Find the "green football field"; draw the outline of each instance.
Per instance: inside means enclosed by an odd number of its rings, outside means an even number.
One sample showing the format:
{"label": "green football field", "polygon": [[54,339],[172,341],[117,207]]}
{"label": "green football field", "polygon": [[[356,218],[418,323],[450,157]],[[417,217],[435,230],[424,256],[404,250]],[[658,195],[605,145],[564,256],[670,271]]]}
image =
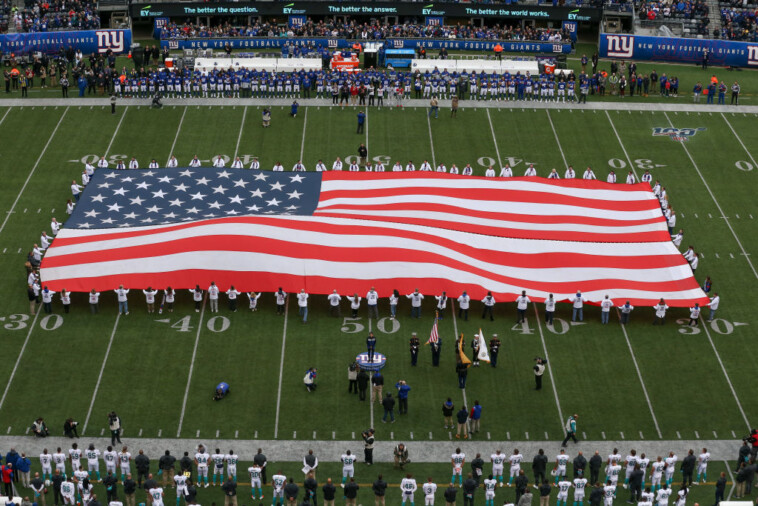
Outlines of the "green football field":
{"label": "green football field", "polygon": [[[457,406],[477,400],[484,406],[482,438],[497,440],[561,440],[566,415],[580,413],[580,437],[593,440],[724,439],[742,435],[758,417],[758,406],[751,401],[758,393],[750,374],[758,364],[753,352],[753,296],[758,276],[754,267],[758,211],[754,200],[758,136],[755,114],[702,112],[594,111],[571,108],[547,110],[478,109],[465,106],[453,120],[446,109],[430,121],[422,108],[369,109],[366,135],[355,135],[355,108],[304,107],[294,120],[283,107],[274,107],[272,128],[262,130],[260,106],[169,106],[160,111],[132,105],[111,116],[109,108],[71,105],[0,108],[3,182],[0,188],[0,266],[5,298],[0,318],[0,345],[6,362],[0,373],[0,415],[8,434],[25,434],[33,418],[43,415],[56,433],[67,416],[75,417],[93,437],[106,431],[106,412],[115,409],[124,421],[126,436],[312,440],[349,439],[370,425],[380,425],[381,410],[347,393],[347,370],[371,329],[378,335],[378,351],[389,356],[384,374],[389,385],[402,378],[411,386],[410,411],[392,426],[395,438],[443,441],[452,437],[441,421],[440,404],[450,396]],[[457,320],[449,309],[440,323],[443,346],[440,368],[432,367],[429,347],[422,347],[418,367],[410,367],[408,340],[413,331],[425,342],[433,322],[433,301],[428,297],[421,320],[410,320],[408,301],[401,302],[398,320],[390,320],[387,299],[380,301],[381,319],[369,322],[364,308],[358,319],[328,316],[326,297],[312,296],[309,325],[301,325],[291,296],[286,316],[276,316],[272,294],[261,297],[258,311],[194,312],[190,293],[181,293],[173,313],[147,315],[142,293],[131,292],[131,315],[117,317],[115,294],[104,294],[99,315],[90,315],[84,295],[75,296],[70,315],[56,302],[54,314],[28,315],[23,261],[53,215],[62,221],[71,180],[80,176],[83,161],[105,156],[112,161],[136,157],[144,168],[152,157],[164,163],[173,153],[184,166],[196,153],[206,166],[214,155],[258,157],[266,170],[279,159],[288,171],[300,157],[311,171],[318,160],[355,157],[359,142],[367,143],[370,158],[392,165],[396,161],[471,164],[480,176],[488,165],[511,164],[517,174],[533,162],[541,175],[570,163],[580,172],[589,164],[601,180],[613,168],[620,176],[649,169],[667,188],[686,240],[701,253],[698,281],[710,276],[723,301],[714,321],[697,328],[686,327],[687,310],[671,310],[665,327],[652,327],[653,309],[637,307],[628,326],[600,324],[599,308],[586,309],[584,324],[571,325],[569,307],[559,307],[555,327],[547,328],[531,306],[527,325],[516,325],[515,303],[497,304],[494,324],[480,319],[481,306],[474,302],[470,321]],[[471,368],[465,393],[457,387],[453,348],[454,336],[462,331],[469,339],[481,327],[487,337],[498,333],[503,343],[497,367]],[[550,357],[545,389],[535,393],[532,368],[534,356]],[[654,127],[701,128],[684,143],[653,134]],[[311,365],[319,369],[317,394],[304,393],[302,375]],[[211,402],[212,387],[221,380],[231,383],[233,393],[221,403]]]}

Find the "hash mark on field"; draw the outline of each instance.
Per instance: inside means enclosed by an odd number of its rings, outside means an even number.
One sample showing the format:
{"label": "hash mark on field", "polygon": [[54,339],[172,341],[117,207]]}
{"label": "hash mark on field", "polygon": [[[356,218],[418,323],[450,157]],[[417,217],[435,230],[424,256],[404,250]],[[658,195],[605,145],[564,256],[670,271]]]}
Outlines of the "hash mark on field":
{"label": "hash mark on field", "polygon": [[736,438],[737,437],[735,432],[733,429],[731,432],[733,438]]}
{"label": "hash mark on field", "polygon": [[730,258],[734,259],[734,256],[731,252],[730,254]]}
{"label": "hash mark on field", "polygon": [[452,440],[452,432],[449,431],[448,434],[450,440]]}
{"label": "hash mark on field", "polygon": [[433,438],[433,436],[432,432],[429,432],[429,439],[432,440]]}
{"label": "hash mark on field", "polygon": [[7,432],[5,433],[10,434],[11,430],[11,426],[8,426],[7,431]]}
{"label": "hash mark on field", "polygon": [[491,437],[490,432],[487,432],[487,439],[490,440],[491,440]]}
{"label": "hash mark on field", "polygon": [[548,440],[549,438],[548,432],[546,430],[545,432],[545,439]]}
{"label": "hash mark on field", "polygon": [[620,432],[620,435],[621,439],[625,439],[624,433],[622,432]]}
{"label": "hash mark on field", "polygon": [[356,439],[355,432],[350,433],[353,435],[351,436],[354,441],[355,437]]}
{"label": "hash mark on field", "polygon": [[239,431],[237,430],[235,430],[235,438],[238,438],[239,434]]}
{"label": "hash mark on field", "polygon": [[715,255],[717,259],[720,258],[718,253],[715,253]]}
{"label": "hash mark on field", "polygon": [[735,214],[735,216],[738,220],[739,219],[739,215],[737,214]]}
{"label": "hash mark on field", "polygon": [[510,440],[510,432],[507,432],[506,435],[508,440]]}
{"label": "hash mark on field", "polygon": [[297,432],[295,431],[293,431],[293,435],[292,438],[295,439],[296,439],[297,435]]}
{"label": "hash mark on field", "polygon": [[394,432],[391,432],[390,435],[391,440],[394,440]]}
{"label": "hash mark on field", "polygon": [[698,214],[696,212],[694,215],[696,219],[698,218]]}
{"label": "hash mark on field", "polygon": [[143,432],[143,431],[142,427],[139,431],[138,437],[141,437]]}
{"label": "hash mark on field", "polygon": [[258,431],[255,431],[254,434],[254,439],[257,439],[258,437]]}
{"label": "hash mark on field", "polygon": [[18,251],[19,255],[22,251],[22,248],[19,248]]}
{"label": "hash mark on field", "polygon": [[218,439],[220,434],[220,430],[217,430],[216,433],[216,439]]}
{"label": "hash mark on field", "polygon": [[604,440],[606,439],[606,435],[605,432],[601,431],[601,436],[603,439]]}
{"label": "hash mark on field", "polygon": [[712,431],[713,435],[714,435],[714,439],[717,439],[718,437],[716,431]]}
{"label": "hash mark on field", "polygon": [[410,439],[413,440],[414,438],[413,432],[410,432]]}
{"label": "hash mark on field", "polygon": [[160,438],[162,435],[162,429],[159,429],[158,434],[157,438],[158,437]]}
{"label": "hash mark on field", "polygon": [[698,431],[694,431],[696,439],[700,439],[700,437]]}
{"label": "hash mark on field", "polygon": [[41,208],[38,208],[37,214],[38,212],[38,215],[41,211]]}
{"label": "hash mark on field", "polygon": [[676,432],[678,439],[681,439],[681,435],[679,431],[676,431]]}
{"label": "hash mark on field", "polygon": [[336,433],[334,430],[332,433],[332,439],[335,440],[336,440]]}
{"label": "hash mark on field", "polygon": [[196,437],[199,438],[200,436],[200,430],[197,430],[196,433]]}
{"label": "hash mark on field", "polygon": [[28,426],[25,433],[28,434],[29,434],[30,430],[30,426],[29,428]]}
{"label": "hash mark on field", "polygon": [[103,428],[102,427],[100,434],[100,436],[103,436],[104,434],[105,429]]}
{"label": "hash mark on field", "polygon": [[644,432],[640,431],[639,432],[640,439],[644,439],[643,433]]}
{"label": "hash mark on field", "polygon": [[529,433],[527,432],[525,432],[525,439],[528,440],[529,440]]}
{"label": "hash mark on field", "polygon": [[28,209],[26,207],[23,212],[24,213],[26,213]]}
{"label": "hash mark on field", "polygon": [[315,431],[313,431],[313,439],[315,440],[317,436],[317,432]]}

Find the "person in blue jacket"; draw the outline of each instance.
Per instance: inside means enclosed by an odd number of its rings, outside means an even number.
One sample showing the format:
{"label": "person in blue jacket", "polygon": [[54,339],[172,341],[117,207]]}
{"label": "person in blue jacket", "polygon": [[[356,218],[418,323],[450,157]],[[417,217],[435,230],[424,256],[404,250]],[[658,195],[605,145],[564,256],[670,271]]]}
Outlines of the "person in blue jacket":
{"label": "person in blue jacket", "polygon": [[222,382],[217,385],[214,393],[213,400],[217,401],[223,399],[228,395],[229,391],[229,386],[226,382]]}
{"label": "person in blue jacket", "polygon": [[30,485],[30,476],[31,460],[27,457],[26,457],[25,453],[21,453],[21,454],[17,459],[15,465],[16,472],[13,476],[20,475],[20,479],[23,486],[28,488]]}

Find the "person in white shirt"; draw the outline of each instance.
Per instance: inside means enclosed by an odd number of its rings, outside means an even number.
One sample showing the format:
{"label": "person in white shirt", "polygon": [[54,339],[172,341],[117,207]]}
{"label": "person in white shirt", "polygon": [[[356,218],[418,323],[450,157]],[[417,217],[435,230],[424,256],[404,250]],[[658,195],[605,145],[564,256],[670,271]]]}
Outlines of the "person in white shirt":
{"label": "person in white shirt", "polygon": [[49,248],[51,241],[49,237],[47,235],[45,231],[42,231],[40,239],[40,248],[41,250],[45,250]]}
{"label": "person in white shirt", "polygon": [[517,306],[517,310],[518,318],[517,323],[525,323],[526,313],[527,308],[529,303],[531,302],[529,298],[526,294],[526,290],[523,290],[520,296],[516,298]]}
{"label": "person in white shirt", "polygon": [[582,506],[585,494],[586,484],[587,486],[588,480],[584,476],[582,470],[577,470],[576,475],[577,477],[573,480],[574,492],[574,505]]}
{"label": "person in white shirt", "polygon": [[163,502],[163,498],[164,494],[162,487],[153,487],[148,492],[150,496],[152,506],[164,506]]}
{"label": "person in white shirt", "polygon": [[226,292],[228,300],[229,308],[231,312],[237,312],[237,302],[238,296],[242,293],[235,289],[234,285],[230,285],[230,287]]}
{"label": "person in white shirt", "polygon": [[73,505],[76,503],[75,492],[76,488],[75,484],[68,480],[64,474],[64,480],[60,486],[61,495],[63,500],[63,505]]}
{"label": "person in white shirt", "polygon": [[253,465],[247,469],[251,479],[252,499],[256,501],[256,489],[259,497],[262,501],[263,497],[261,479],[261,475],[262,469],[257,464],[253,463]]}
{"label": "person in white shirt", "polygon": [[207,291],[210,304],[210,310],[213,314],[218,312],[218,300],[220,291],[217,285],[212,281]]}
{"label": "person in white shirt", "polygon": [[610,183],[616,183],[617,179],[615,172],[612,170],[611,170],[607,177],[607,182]]}
{"label": "person in white shirt", "polygon": [[340,302],[342,298],[338,293],[335,288],[332,293],[327,297],[330,307],[330,312],[333,317],[337,317],[341,316],[340,306]]}
{"label": "person in white shirt", "polygon": [[718,293],[716,292],[707,305],[710,307],[710,313],[707,321],[709,322],[713,321],[720,302],[720,298]]}
{"label": "person in white shirt", "polygon": [[385,168],[384,164],[380,161],[375,164],[374,169],[375,172],[385,172]]}
{"label": "person in white shirt", "polygon": [[694,275],[695,272],[699,264],[699,255],[695,252],[693,250],[693,255],[691,260],[690,261],[690,265]]}
{"label": "person in white shirt", "polygon": [[[702,482],[706,484],[707,478],[707,467],[709,460],[710,462],[711,455],[706,448],[703,448],[697,459],[697,473],[696,477],[695,484],[699,484],[702,476]],[[717,294],[715,298],[719,297]],[[685,495],[686,493],[686,487],[685,489]],[[709,321],[713,320],[711,318]]]}
{"label": "person in white shirt", "polygon": [[[273,495],[273,504],[275,505],[279,502],[278,499],[281,499],[281,503],[284,504],[284,493],[283,489],[287,482],[287,477],[280,471],[272,477]],[[263,498],[262,494],[260,498]]]}
{"label": "person in white shirt", "polygon": [[668,500],[672,493],[672,491],[666,482],[658,491],[656,495],[656,506],[668,506]]}
{"label": "person in white shirt", "polygon": [[514,480],[518,477],[521,470],[521,464],[523,460],[523,456],[518,449],[514,449],[513,454],[509,458],[510,465],[509,472],[509,479],[508,486],[511,487]]}
{"label": "person in white shirt", "polygon": [[415,480],[412,476],[412,474],[408,473],[405,478],[402,479],[400,486],[402,498],[402,505],[404,506],[406,502],[413,506],[414,503],[414,495],[417,488],[417,484]]}
{"label": "person in white shirt", "polygon": [[[661,482],[664,470],[666,465],[661,456],[658,456],[656,460],[657,461],[652,464],[651,483],[653,493],[661,486]],[[650,500],[652,503],[652,498]]]}
{"label": "person in white shirt", "polygon": [[285,315],[285,308],[287,297],[287,292],[284,292],[280,286],[275,294],[277,313],[279,315]]}
{"label": "person in white shirt", "polygon": [[106,467],[106,473],[111,472],[114,476],[116,473],[116,467],[118,459],[118,453],[114,450],[112,446],[108,446],[103,454],[103,459],[105,463]]}
{"label": "person in white shirt", "polygon": [[459,306],[458,314],[458,318],[462,318],[466,321],[468,321],[468,317],[470,305],[470,297],[465,290],[457,299]]}
{"label": "person in white shirt", "polygon": [[577,316],[579,322],[583,321],[583,305],[584,301],[582,296],[581,291],[577,291],[576,295],[569,300],[573,303],[572,321],[577,321]]}
{"label": "person in white shirt", "polygon": [[88,476],[90,476],[89,472],[90,473],[95,472],[98,482],[101,478],[99,471],[99,459],[101,454],[100,450],[95,448],[94,444],[91,443],[85,452],[85,456],[87,460]]}
{"label": "person in white shirt", "polygon": [[537,173],[536,169],[533,164],[530,164],[527,168],[525,172],[524,176],[531,177],[536,177]]}
{"label": "person in white shirt", "polygon": [[175,156],[172,155],[168,161],[167,163],[167,167],[170,168],[174,168],[178,167],[178,161]]}
{"label": "person in white shirt", "polygon": [[562,448],[556,458],[555,469],[555,484],[562,480],[566,478],[566,471],[567,465],[569,461],[569,456],[565,452]]}
{"label": "person in white shirt", "polygon": [[[165,303],[166,308],[169,313],[173,313],[173,307],[175,300],[175,292],[169,285],[164,291],[163,299]],[[162,303],[158,313],[162,313],[163,309],[163,305]]]}
{"label": "person in white shirt", "polygon": [[573,166],[569,166],[566,170],[564,176],[565,179],[574,179],[576,176],[575,169],[574,171]]}
{"label": "person in white shirt", "polygon": [[90,176],[85,172],[87,171],[83,171],[81,176],[82,186],[85,187],[89,184],[90,178]]}
{"label": "person in white shirt", "polygon": [[40,464],[42,468],[42,475],[43,479],[52,479],[52,455],[49,454],[47,449],[45,448],[39,457]]}
{"label": "person in white shirt", "polygon": [[260,163],[257,157],[254,157],[249,168],[255,170],[259,170],[260,168]]}
{"label": "person in white shirt", "polygon": [[308,309],[308,300],[309,294],[304,290],[306,289],[301,289],[300,293],[297,296],[298,302],[299,314],[302,319],[302,323],[307,323]]}
{"label": "person in white shirt", "polygon": [[[76,472],[81,469],[81,461],[82,451],[78,447],[78,446],[75,442],[69,450],[69,458],[72,467],[72,471]],[[89,477],[88,473],[84,470],[84,477]]]}
{"label": "person in white shirt", "polygon": [[442,173],[446,173],[447,171],[447,167],[442,162],[437,166],[436,171],[437,172]]}
{"label": "person in white shirt", "polygon": [[681,228],[678,233],[672,236],[672,241],[677,248],[679,248],[683,240],[683,231]]}
{"label": "person in white shirt", "polygon": [[83,186],[79,185],[75,180],[72,180],[71,187],[72,196],[73,196],[76,202],[78,202],[80,198],[81,193],[83,189]]}
{"label": "person in white shirt", "polygon": [[473,168],[469,165],[471,164],[466,164],[466,165],[462,170],[461,175],[466,176],[472,176],[473,174]]}
{"label": "person in white shirt", "polygon": [[223,484],[224,467],[225,459],[225,455],[221,453],[220,449],[218,447],[215,454],[211,455],[211,460],[213,463],[213,486],[215,487],[217,484],[217,477],[221,482]]}
{"label": "person in white shirt", "polygon": [[498,481],[500,485],[498,486],[503,487],[503,476],[504,462],[506,458],[499,448],[494,454],[491,454],[490,459],[493,465],[492,470],[492,474]]}
{"label": "person in white shirt", "polygon": [[485,177],[492,178],[496,177],[496,173],[494,168],[491,164],[486,170],[485,173]]}
{"label": "person in white shirt", "polygon": [[572,485],[571,481],[568,481],[568,479],[563,479],[557,483],[558,492],[556,500],[556,506],[566,506],[568,497],[568,492]]}
{"label": "person in white shirt", "polygon": [[485,319],[489,315],[490,321],[494,321],[493,309],[496,301],[492,294],[489,290],[487,294],[482,301],[484,305],[482,316],[482,319]]}
{"label": "person in white shirt", "polygon": [[195,307],[195,312],[200,312],[203,299],[203,292],[199,285],[195,285],[197,286],[193,289],[188,290],[192,293]]}
{"label": "person in white shirt", "polygon": [[686,260],[691,263],[693,257],[694,258],[695,257],[695,253],[694,248],[691,244],[683,255]]}
{"label": "person in white shirt", "polygon": [[97,167],[100,168],[108,168],[108,162],[103,155],[99,160],[97,164]]}
{"label": "person in white shirt", "polygon": [[676,465],[678,458],[674,452],[670,452],[668,457],[664,459],[665,467],[664,466],[665,478],[665,484],[670,487],[672,482],[675,471]]}
{"label": "person in white shirt", "polygon": [[390,312],[390,320],[394,320],[396,316],[397,307],[399,300],[399,293],[395,288],[389,298]]}
{"label": "person in white shirt", "polygon": [[594,180],[597,178],[596,177],[593,171],[590,166],[588,166],[583,175],[583,179],[586,180]]}
{"label": "person in white shirt", "polygon": [[358,318],[358,313],[360,306],[360,301],[363,299],[356,293],[351,296],[346,296],[346,298],[351,304],[351,310],[352,318]]}
{"label": "person in white shirt", "polygon": [[643,182],[647,182],[647,183],[652,185],[652,176],[649,171],[647,169],[641,178],[642,183]]}
{"label": "person in white shirt", "polygon": [[[52,235],[55,236],[57,235],[61,227],[61,226],[57,221],[57,219],[53,217],[51,220],[51,227]],[[71,207],[73,211],[73,203],[71,203]]]}
{"label": "person in white shirt", "polygon": [[548,176],[548,179],[560,179],[560,177],[556,169],[554,168],[553,168]]}
{"label": "person in white shirt", "polygon": [[197,467],[197,481],[198,485],[204,482],[204,488],[209,488],[208,465],[210,459],[210,455],[206,451],[204,446],[200,445],[194,459]]}
{"label": "person in white shirt", "polygon": [[129,169],[139,169],[139,164],[135,157],[132,157],[129,163]]}
{"label": "person in white shirt", "polygon": [[423,485],[422,490],[424,494],[425,500],[425,506],[434,506],[435,492],[436,494],[437,486],[433,481],[433,477],[429,477],[427,482]]}
{"label": "person in white shirt", "polygon": [[[678,506],[685,506],[688,493],[688,489],[686,485],[682,485],[677,493],[677,495],[675,505]],[[695,482],[696,485],[699,482]]]}
{"label": "person in white shirt", "polygon": [[405,171],[414,171],[416,170],[415,166],[411,160],[409,160],[405,167]]}
{"label": "person in white shirt", "polygon": [[448,173],[457,175],[459,174],[459,170],[457,166],[454,164],[452,164]]}
{"label": "person in white shirt", "polygon": [[71,293],[64,289],[61,289],[60,296],[61,302],[63,306],[64,310],[64,313],[68,314],[70,311],[71,299],[70,294]]}
{"label": "person in white shirt", "polygon": [[621,466],[619,463],[615,463],[607,466],[606,472],[608,480],[615,488],[617,486],[618,480],[621,470]]}
{"label": "person in white shirt", "polygon": [[445,291],[444,290],[441,295],[435,297],[437,304],[436,308],[437,312],[437,318],[442,319],[445,311],[448,299]]}
{"label": "person in white shirt", "polygon": [[148,313],[153,313],[155,305],[155,295],[157,294],[157,290],[153,290],[150,286],[145,290],[143,290],[144,296],[145,294]]}
{"label": "person in white shirt", "polygon": [[364,168],[365,171],[368,172],[373,172],[374,170],[374,169],[370,161],[368,162],[367,162]]}
{"label": "person in white shirt", "polygon": [[56,452],[52,454],[52,460],[55,464],[56,471],[58,471],[62,474],[66,474],[66,468],[65,463],[66,465],[67,457],[62,452],[61,448],[59,447]]}
{"label": "person in white shirt", "polygon": [[70,198],[67,201],[66,210],[66,214],[71,215],[73,212],[75,205]]}
{"label": "person in white shirt", "polygon": [[461,452],[461,448],[456,448],[455,453],[451,455],[452,472],[451,481],[450,480],[451,485],[455,485],[456,481],[456,477],[458,477],[459,484],[462,488],[463,480],[463,474],[462,470],[465,463],[465,453]]}
{"label": "person in white shirt", "polygon": [[604,506],[613,506],[613,502],[615,498],[616,487],[609,479],[603,488]]}
{"label": "person in white shirt", "polygon": [[116,164],[116,170],[126,170],[126,166],[123,160],[119,160]]}
{"label": "person in white shirt", "polygon": [[292,171],[303,172],[301,171],[306,171],[306,169],[304,165],[302,164],[302,160],[298,160],[298,161],[293,167]]}
{"label": "person in white shirt", "polygon": [[201,162],[197,156],[196,154],[191,161],[190,160],[189,166],[195,168],[201,167]]}
{"label": "person in white shirt", "polygon": [[406,298],[410,299],[412,304],[411,311],[411,318],[421,318],[421,307],[424,295],[420,293],[417,288],[413,293],[406,295]]}
{"label": "person in white shirt", "polygon": [[378,320],[378,294],[373,286],[367,293],[366,296],[366,300],[368,308],[368,315],[369,319],[373,318]]}
{"label": "person in white shirt", "polygon": [[281,162],[277,161],[274,166],[273,165],[272,171],[276,171],[280,172],[284,171],[283,164],[282,166]]}
{"label": "person in white shirt", "polygon": [[608,297],[610,296],[606,294],[604,298],[601,302],[601,324],[608,324],[609,320],[610,312],[611,309],[614,305],[613,301]]}
{"label": "person in white shirt", "polygon": [[628,299],[623,305],[619,306],[620,316],[620,323],[623,325],[627,324],[632,310],[634,310],[634,306],[630,304]]}
{"label": "person in white shirt", "polygon": [[676,225],[676,216],[675,211],[671,210],[668,218],[667,223],[669,230],[669,234],[672,234],[674,229]]}
{"label": "person in white shirt", "polygon": [[177,502],[181,502],[179,501],[186,496],[187,488],[187,477],[182,473],[174,475],[173,479],[176,488]]}
{"label": "person in white shirt", "polygon": [[626,179],[626,183],[629,184],[634,184],[636,183],[636,179],[634,173],[631,171],[629,171],[629,172]]}
{"label": "person in white shirt", "polygon": [[226,162],[223,156],[222,155],[218,155],[217,157],[213,159],[213,167],[218,168],[224,168],[226,164]]}
{"label": "person in white shirt", "polygon": [[128,303],[127,294],[129,293],[129,289],[125,289],[121,284],[118,289],[114,290],[117,294],[119,314],[127,315],[129,314],[128,307]]}
{"label": "person in white shirt", "polygon": [[258,298],[259,299],[263,293],[259,293],[251,292],[247,294],[249,299],[249,308],[251,312],[253,312],[257,311]]}
{"label": "person in white shirt", "polygon": [[156,159],[152,159],[148,166],[149,169],[155,169],[159,168],[159,165]]}
{"label": "person in white shirt", "polygon": [[241,157],[236,157],[231,166],[231,168],[237,169],[241,169],[245,167],[244,166],[240,158]]}
{"label": "person in white shirt", "polygon": [[355,456],[351,454],[351,450],[347,450],[346,453],[341,456],[342,468],[342,481],[341,486],[343,489],[348,478],[354,477],[354,464],[356,460]]}
{"label": "person in white shirt", "polygon": [[349,167],[348,171],[353,172],[359,172],[360,170],[359,164],[355,162],[351,162],[349,166]]}
{"label": "person in white shirt", "polygon": [[333,164],[332,169],[334,171],[342,171],[343,166],[343,162],[341,160],[338,156]]}
{"label": "person in white shirt", "polygon": [[318,172],[322,172],[327,170],[326,166],[325,165],[322,161],[323,160],[319,159],[315,167],[315,170]]}
{"label": "person in white shirt", "polygon": [[426,172],[432,171],[432,168],[428,160],[424,160],[424,161],[421,165],[419,170],[422,171],[428,171]]}
{"label": "person in white shirt", "polygon": [[402,172],[403,170],[401,163],[398,161],[393,167],[392,171],[395,172]]}
{"label": "person in white shirt", "polygon": [[507,163],[505,166],[501,168],[500,175],[500,177],[513,177],[513,172],[511,168]]}
{"label": "person in white shirt", "polygon": [[100,293],[94,289],[93,288],[89,294],[89,301],[91,313],[94,314],[98,313],[99,305],[99,299]]}
{"label": "person in white shirt", "polygon": [[636,450],[632,449],[629,455],[625,459],[625,463],[626,467],[625,472],[625,477],[623,486],[624,490],[628,488],[629,478],[635,467],[638,463],[638,458],[636,454]]}
{"label": "person in white shirt", "polygon": [[131,454],[128,450],[126,446],[123,446],[121,451],[118,455],[119,466],[121,474],[121,481],[123,481],[126,475],[130,474],[130,470]]}

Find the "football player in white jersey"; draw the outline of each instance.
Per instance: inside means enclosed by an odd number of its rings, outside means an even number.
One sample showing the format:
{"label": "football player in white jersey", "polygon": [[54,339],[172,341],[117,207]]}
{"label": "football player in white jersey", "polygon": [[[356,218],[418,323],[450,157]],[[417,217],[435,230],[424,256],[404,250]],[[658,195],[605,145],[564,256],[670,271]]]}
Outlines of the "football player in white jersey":
{"label": "football player in white jersey", "polygon": [[52,456],[53,461],[57,470],[61,472],[61,474],[66,474],[66,467],[65,465],[67,458],[62,452],[61,448],[58,447],[56,452]]}
{"label": "football player in white jersey", "polygon": [[617,485],[619,475],[621,471],[621,465],[617,463],[608,466],[606,470],[607,480],[611,482],[615,488]]}
{"label": "football player in white jersey", "polygon": [[[686,485],[682,485],[680,489],[677,493],[676,503],[676,506],[685,506],[686,502],[686,498],[688,494],[688,490]],[[696,484],[699,482],[695,482]]]}
{"label": "football player in white jersey", "polygon": [[116,463],[118,459],[118,453],[114,450],[112,446],[108,446],[106,450],[103,454],[103,458],[105,462],[106,466],[106,472],[112,472],[115,476],[116,472]]}
{"label": "football player in white jersey", "polygon": [[644,489],[645,487],[646,473],[648,468],[650,464],[650,459],[646,457],[646,453],[642,453],[638,459],[638,464],[642,472],[643,472],[641,488]]}
{"label": "football player in white jersey", "polygon": [[341,456],[341,461],[343,465],[342,472],[343,476],[341,486],[343,489],[348,478],[354,477],[354,464],[356,460],[355,456],[351,454],[351,450],[347,450],[346,453]]}
{"label": "football player in white jersey", "polygon": [[612,506],[615,498],[615,493],[616,487],[609,479],[603,488],[604,506]]}
{"label": "football player in white jersey", "polygon": [[456,448],[455,453],[451,457],[451,461],[453,468],[452,470],[451,485],[455,485],[456,479],[456,475],[459,479],[459,485],[462,489],[463,478],[462,473],[462,469],[465,462],[465,454],[461,452],[460,448]]}
{"label": "football player in white jersey", "polygon": [[667,483],[662,486],[662,488],[658,490],[655,501],[657,506],[668,506],[668,500],[671,495],[672,491],[669,487]]}
{"label": "football player in white jersey", "polygon": [[652,465],[651,483],[653,494],[661,485],[661,479],[666,465],[660,455]]}
{"label": "football player in white jersey", "polygon": [[491,461],[493,465],[492,473],[499,482],[501,488],[503,485],[503,475],[505,456],[499,448],[495,453],[491,455]]}
{"label": "football player in white jersey", "polygon": [[130,474],[130,468],[131,454],[128,450],[126,446],[123,446],[121,451],[118,455],[119,466],[121,473],[121,481],[123,482],[126,476],[126,475]]}
{"label": "football player in white jersey", "polygon": [[182,498],[186,496],[187,490],[187,477],[184,473],[179,473],[174,476],[174,480],[176,488],[176,506],[179,506]]}
{"label": "football player in white jersey", "polygon": [[514,449],[513,454],[509,457],[510,465],[510,475],[508,485],[509,487],[512,486],[513,480],[518,476],[521,469],[521,463],[523,460],[523,455],[519,453],[519,449]]}
{"label": "football player in white jersey", "polygon": [[617,463],[620,462],[622,457],[618,451],[618,449],[614,448],[613,453],[608,456],[608,460],[607,465],[609,466]]}
{"label": "football player in white jersey", "polygon": [[583,506],[583,502],[585,495],[585,491],[588,481],[583,475],[582,470],[577,470],[577,477],[573,480],[574,492],[574,497],[573,506]]}
{"label": "football player in white jersey", "polygon": [[566,479],[563,479],[557,483],[558,491],[556,506],[567,506],[568,492],[572,485],[572,483]]}
{"label": "football player in white jersey", "polygon": [[42,475],[43,479],[52,479],[52,455],[48,453],[47,447],[46,447],[41,455],[40,453],[39,459],[42,469]]}
{"label": "football player in white jersey", "polygon": [[204,481],[204,487],[207,488],[209,487],[208,469],[208,464],[210,459],[210,455],[206,451],[204,446],[200,445],[195,455],[195,463],[197,467],[198,479],[198,484]]}
{"label": "football player in white jersey", "polygon": [[626,467],[625,472],[625,477],[623,486],[624,490],[628,488],[629,479],[630,475],[634,469],[638,461],[637,455],[636,454],[636,450],[632,449],[629,455],[625,459],[625,463]]}
{"label": "football player in white jersey", "polygon": [[151,498],[152,506],[164,506],[163,499],[163,495],[164,495],[162,487],[156,487],[152,488],[148,491]]}
{"label": "football player in white jersey", "polygon": [[497,482],[491,473],[488,478],[484,480],[485,498],[485,506],[494,506],[495,491],[497,484]]}
{"label": "football player in white jersey", "polygon": [[433,506],[434,504],[435,494],[437,489],[437,485],[433,481],[432,477],[429,477],[427,482],[422,486],[422,490],[424,494],[425,502],[425,506]]}
{"label": "football player in white jersey", "polygon": [[407,501],[412,506],[414,503],[414,494],[417,489],[417,484],[415,480],[409,472],[401,482],[402,505],[405,505]]}
{"label": "football player in white jersey", "polygon": [[281,498],[282,506],[284,503],[284,494],[283,489],[286,483],[287,478],[280,470],[272,477],[273,495],[272,506],[275,506],[277,502],[277,498]]}
{"label": "football player in white jersey", "polygon": [[566,477],[566,467],[569,460],[569,456],[565,454],[565,450],[561,449],[559,454],[556,458],[555,477],[555,484],[557,485],[558,482]]}
{"label": "football player in white jersey", "polygon": [[[672,483],[676,465],[678,458],[674,453],[675,452],[670,452],[669,457],[665,458],[664,463],[665,461],[664,473],[665,471],[665,481],[666,485],[670,488]],[[669,493],[670,496],[670,490]]]}
{"label": "football player in white jersey", "polygon": [[90,444],[88,448],[85,452],[85,456],[87,460],[88,468],[88,472],[95,472],[99,482],[101,478],[99,471],[99,458],[101,453],[100,450],[95,448],[94,444]]}
{"label": "football player in white jersey", "polygon": [[76,503],[75,494],[76,487],[75,484],[67,480],[64,475],[64,480],[61,484],[61,493],[63,500],[63,505],[73,505]]}
{"label": "football player in white jersey", "polygon": [[81,461],[82,451],[78,447],[77,443],[74,443],[69,451],[69,459],[71,463],[72,469],[75,472],[81,468]]}
{"label": "football player in white jersey", "polygon": [[227,476],[233,479],[236,483],[237,479],[237,464],[239,460],[239,455],[235,454],[234,450],[230,450],[228,454],[224,457],[227,464]]}
{"label": "football player in white jersey", "polygon": [[220,477],[221,484],[223,484],[224,466],[225,459],[225,455],[220,452],[220,449],[217,448],[215,452],[211,458],[214,464],[213,469],[213,486],[216,486],[217,482],[217,477]]}
{"label": "football player in white jersey", "polygon": [[638,506],[641,505],[652,506],[654,501],[655,495],[651,490],[650,487],[646,487],[640,496],[640,501],[638,502]]}
{"label": "football player in white jersey", "polygon": [[707,481],[707,466],[710,459],[710,454],[705,447],[703,448],[701,453],[698,457],[697,461],[698,465],[697,470],[697,477],[694,484],[699,484],[702,475],[703,484]]}
{"label": "football player in white jersey", "polygon": [[251,482],[251,496],[254,501],[256,498],[256,489],[258,493],[258,498],[262,500],[264,497],[262,492],[261,475],[262,469],[255,463],[247,469],[250,476]]}

